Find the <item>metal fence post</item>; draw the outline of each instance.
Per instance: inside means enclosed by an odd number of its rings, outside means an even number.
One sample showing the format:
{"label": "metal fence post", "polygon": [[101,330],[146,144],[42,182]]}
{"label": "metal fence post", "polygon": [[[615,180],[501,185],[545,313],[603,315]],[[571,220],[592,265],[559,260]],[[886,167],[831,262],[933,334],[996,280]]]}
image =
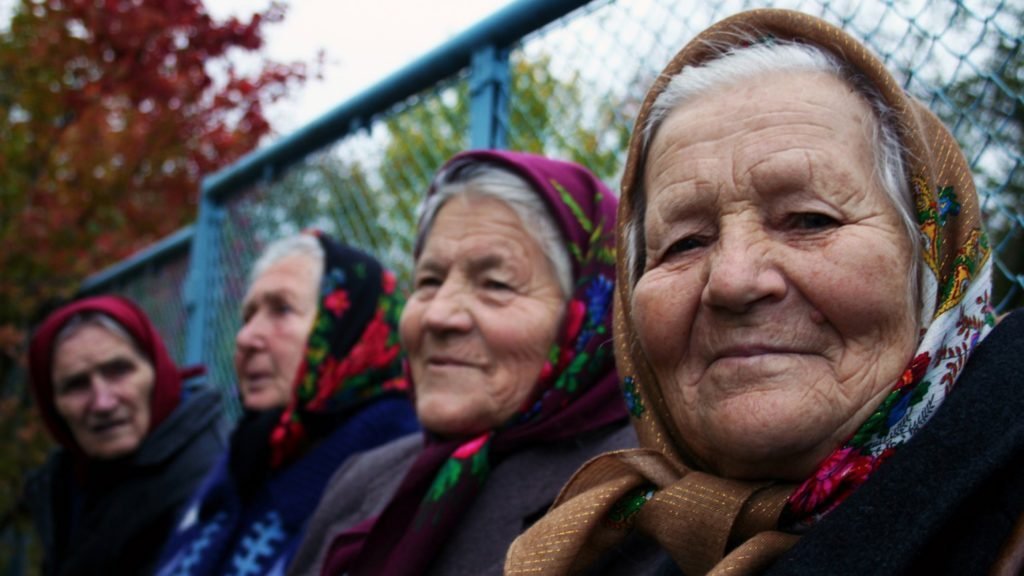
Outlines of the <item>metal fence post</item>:
{"label": "metal fence post", "polygon": [[206,346],[213,320],[213,305],[215,285],[215,274],[219,251],[220,227],[223,221],[224,209],[217,200],[213,198],[208,189],[208,178],[204,178],[202,186],[200,205],[190,257],[190,266],[184,294],[188,316],[187,333],[185,347],[185,365],[205,364],[209,359],[205,357]]}
{"label": "metal fence post", "polygon": [[470,103],[470,143],[473,148],[505,148],[507,141],[508,113],[510,85],[509,56],[508,51],[491,45],[474,52],[471,59],[471,73],[469,81]]}

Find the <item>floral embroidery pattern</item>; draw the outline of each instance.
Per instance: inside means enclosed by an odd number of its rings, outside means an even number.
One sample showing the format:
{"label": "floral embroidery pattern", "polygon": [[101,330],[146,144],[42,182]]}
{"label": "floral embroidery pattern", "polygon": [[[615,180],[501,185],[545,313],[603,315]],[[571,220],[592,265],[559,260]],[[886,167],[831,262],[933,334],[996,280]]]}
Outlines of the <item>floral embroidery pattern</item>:
{"label": "floral embroidery pattern", "polygon": [[614,528],[619,529],[624,529],[629,528],[635,516],[648,501],[653,497],[655,490],[654,485],[643,485],[633,489],[616,502],[607,516],[604,521]]}
{"label": "floral embroidery pattern", "polygon": [[436,502],[442,498],[445,493],[456,485],[464,469],[468,469],[470,474],[476,477],[482,482],[489,471],[489,463],[487,459],[488,451],[487,441],[490,435],[488,432],[460,446],[445,463],[428,492],[427,497],[428,501]]}
{"label": "floral embroidery pattern", "polygon": [[623,378],[622,387],[624,397],[629,413],[635,418],[640,419],[645,410],[643,401],[634,378],[630,376]]}
{"label": "floral embroidery pattern", "polygon": [[[320,306],[307,341],[305,355],[296,378],[294,399],[285,410],[270,437],[272,467],[279,467],[300,451],[307,439],[302,420],[302,413],[340,411],[385,393],[408,390],[408,382],[402,377],[399,340],[397,328],[404,300],[395,292],[396,280],[391,271],[381,270],[379,278],[371,278],[371,269],[365,256],[352,255],[346,257],[332,256],[340,261],[326,268],[320,286]],[[363,312],[372,301],[374,313],[354,344],[347,350],[335,350],[347,330],[353,329],[349,315]],[[317,235],[327,251],[324,237]]]}
{"label": "floral embroidery pattern", "polygon": [[339,317],[349,308],[350,304],[347,293],[343,290],[339,289],[328,295],[324,301],[324,307],[333,313],[335,317]]}

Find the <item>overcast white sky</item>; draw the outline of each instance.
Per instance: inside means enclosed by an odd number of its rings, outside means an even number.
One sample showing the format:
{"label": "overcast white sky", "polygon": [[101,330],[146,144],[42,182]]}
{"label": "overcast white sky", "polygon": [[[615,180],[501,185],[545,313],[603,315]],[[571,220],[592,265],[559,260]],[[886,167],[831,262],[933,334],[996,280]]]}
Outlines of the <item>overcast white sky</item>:
{"label": "overcast white sky", "polygon": [[[269,112],[270,119],[279,134],[286,134],[304,125],[359,92],[515,0],[289,0],[287,17],[283,23],[267,27],[267,49],[270,56],[281,61],[310,60],[323,48],[326,56],[323,81],[310,81],[286,102]],[[234,15],[247,17],[254,11],[265,7],[269,0],[205,0],[212,15],[219,18]]]}
{"label": "overcast white sky", "polygon": [[[270,56],[280,61],[313,60],[321,48],[326,56],[323,81],[310,81],[288,100],[269,111],[270,120],[279,134],[286,134],[302,126],[421,55],[515,0],[284,0],[289,7],[285,22],[267,27],[267,49]],[[204,0],[208,9],[218,20],[233,15],[247,20],[253,12],[268,7],[270,0]],[[18,0],[0,0],[0,29],[4,28]]]}

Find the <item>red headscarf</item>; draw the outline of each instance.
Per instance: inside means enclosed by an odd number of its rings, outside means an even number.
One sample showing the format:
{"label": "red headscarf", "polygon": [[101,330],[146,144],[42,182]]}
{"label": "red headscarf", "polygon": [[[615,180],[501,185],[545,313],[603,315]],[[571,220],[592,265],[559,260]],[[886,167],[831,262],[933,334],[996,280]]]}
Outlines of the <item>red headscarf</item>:
{"label": "red headscarf", "polygon": [[52,373],[55,340],[62,328],[76,315],[89,312],[101,313],[113,319],[131,335],[135,343],[147,359],[152,363],[155,379],[150,405],[151,416],[149,431],[154,430],[180,404],[182,374],[169,355],[161,337],[145,313],[131,301],[117,296],[100,296],[79,300],[61,308],[49,315],[36,331],[32,338],[29,353],[29,361],[32,390],[42,418],[54,439],[66,449],[80,456],[85,455],[62,418],[57,412],[54,400]]}

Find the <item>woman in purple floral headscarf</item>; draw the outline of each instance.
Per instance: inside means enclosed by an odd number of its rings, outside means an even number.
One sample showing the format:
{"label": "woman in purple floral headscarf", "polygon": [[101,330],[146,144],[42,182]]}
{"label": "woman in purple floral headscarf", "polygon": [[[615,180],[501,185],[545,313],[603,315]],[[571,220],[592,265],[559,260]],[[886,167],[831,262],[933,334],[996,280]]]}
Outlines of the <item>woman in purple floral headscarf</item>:
{"label": "woman in purple floral headscarf", "polygon": [[575,466],[601,451],[636,445],[629,429],[613,363],[610,298],[613,286],[615,212],[618,200],[593,174],[578,165],[516,152],[472,151],[456,155],[438,173],[426,200],[417,243],[414,289],[401,319],[400,335],[407,352],[418,417],[427,435],[413,435],[354,460],[337,473],[323,499],[291,572],[336,574],[500,573],[508,544],[546,510]]}

